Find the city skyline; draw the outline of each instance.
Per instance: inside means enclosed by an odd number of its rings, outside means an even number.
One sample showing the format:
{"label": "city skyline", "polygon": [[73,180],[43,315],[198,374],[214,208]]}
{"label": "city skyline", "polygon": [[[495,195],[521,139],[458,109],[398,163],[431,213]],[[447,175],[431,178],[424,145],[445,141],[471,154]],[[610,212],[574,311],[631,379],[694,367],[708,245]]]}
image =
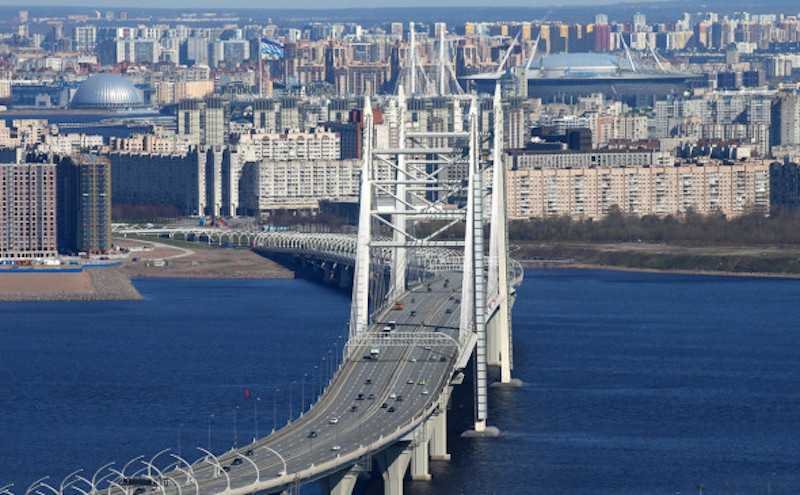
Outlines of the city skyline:
{"label": "city skyline", "polygon": [[[417,8],[432,8],[465,7],[470,8],[487,7],[485,0],[415,0],[382,2],[379,6],[370,0],[335,0],[328,2],[321,2],[317,0],[297,0],[290,4],[266,5],[259,0],[242,0],[234,7],[220,8],[219,3],[212,0],[175,0],[167,6],[156,0],[142,0],[134,6],[123,0],[109,0],[101,2],[97,0],[76,0],[59,2],[54,6],[54,0],[33,0],[24,4],[16,0],[8,1],[0,0],[0,6],[24,8],[53,6],[62,7],[97,8],[160,9],[183,9],[196,10],[203,9],[226,10],[256,9],[263,10],[321,9],[323,10],[334,9],[366,8],[378,10],[384,8],[412,7]],[[604,6],[621,3],[613,0],[568,0],[557,2],[550,0],[541,0],[534,2],[527,0],[503,0],[495,7],[527,7],[531,8],[554,7],[569,5]]]}

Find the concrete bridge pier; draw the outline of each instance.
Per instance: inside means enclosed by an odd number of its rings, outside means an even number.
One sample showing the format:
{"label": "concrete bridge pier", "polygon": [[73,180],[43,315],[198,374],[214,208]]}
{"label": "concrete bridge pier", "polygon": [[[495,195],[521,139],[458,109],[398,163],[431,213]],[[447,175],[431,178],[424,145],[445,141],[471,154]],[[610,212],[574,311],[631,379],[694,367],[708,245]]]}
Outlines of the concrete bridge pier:
{"label": "concrete bridge pier", "polygon": [[412,445],[411,474],[412,480],[419,481],[430,481],[431,477],[429,469],[429,432],[430,428],[427,421],[418,427],[414,434],[414,440]]}
{"label": "concrete bridge pier", "polygon": [[430,427],[429,445],[430,459],[436,461],[448,461],[452,458],[447,452],[447,412],[446,407],[439,407],[441,408],[428,419],[428,423]]}
{"label": "concrete bridge pier", "polygon": [[339,471],[319,480],[320,487],[323,495],[351,495],[356,483],[358,475],[358,469],[356,465],[340,471]]}
{"label": "concrete bridge pier", "polygon": [[375,459],[381,472],[384,482],[384,495],[403,495],[403,481],[409,465],[412,455],[412,451],[409,447],[410,442],[398,442],[376,455]]}
{"label": "concrete bridge pier", "polygon": [[339,289],[346,289],[351,288],[352,284],[352,274],[348,266],[343,263],[338,263],[338,273]]}
{"label": "concrete bridge pier", "polygon": [[447,409],[452,391],[452,386],[446,386],[439,398],[438,407],[426,422],[428,433],[430,460],[439,461],[448,461],[452,458],[447,452]]}

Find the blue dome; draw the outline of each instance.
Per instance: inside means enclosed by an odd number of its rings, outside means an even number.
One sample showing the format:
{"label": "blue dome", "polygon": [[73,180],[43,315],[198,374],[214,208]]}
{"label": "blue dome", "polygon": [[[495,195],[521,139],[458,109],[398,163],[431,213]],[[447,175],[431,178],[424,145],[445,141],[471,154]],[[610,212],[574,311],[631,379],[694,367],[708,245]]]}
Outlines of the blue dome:
{"label": "blue dome", "polygon": [[144,106],[141,94],[131,82],[122,76],[110,73],[102,73],[91,77],[80,84],[71,101],[71,108],[106,109],[132,108]]}

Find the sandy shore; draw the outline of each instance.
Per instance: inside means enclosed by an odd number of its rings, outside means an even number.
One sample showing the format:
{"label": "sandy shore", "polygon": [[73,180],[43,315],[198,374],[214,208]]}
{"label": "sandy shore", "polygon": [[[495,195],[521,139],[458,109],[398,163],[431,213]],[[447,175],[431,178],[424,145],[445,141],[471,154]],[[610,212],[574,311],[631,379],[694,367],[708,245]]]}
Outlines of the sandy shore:
{"label": "sandy shore", "polygon": [[12,272],[0,272],[0,301],[95,300],[138,300],[143,298],[130,281],[136,278],[190,278],[279,279],[294,278],[293,272],[247,249],[235,249],[211,247],[200,244],[182,243],[178,245],[170,245],[156,241],[120,238],[113,241],[120,247],[147,250],[135,251],[117,267],[89,267],[80,272],[67,272],[55,270],[34,272],[23,269]]}
{"label": "sandy shore", "polygon": [[110,300],[139,300],[143,298],[132,284],[127,275],[118,267],[87,267],[81,272],[66,272],[55,270],[44,272],[37,272],[21,269],[17,271],[0,273],[0,301],[69,301],[82,300],[87,301]]}
{"label": "sandy shore", "polygon": [[[127,260],[123,262],[123,267],[130,278],[232,278],[279,279],[294,278],[294,273],[272,261],[261,256],[248,249],[219,248],[202,244],[187,243],[167,244],[163,242],[125,238],[115,238],[113,243],[126,248],[146,248],[146,251],[133,251]],[[164,266],[156,266],[156,260],[163,260]]]}

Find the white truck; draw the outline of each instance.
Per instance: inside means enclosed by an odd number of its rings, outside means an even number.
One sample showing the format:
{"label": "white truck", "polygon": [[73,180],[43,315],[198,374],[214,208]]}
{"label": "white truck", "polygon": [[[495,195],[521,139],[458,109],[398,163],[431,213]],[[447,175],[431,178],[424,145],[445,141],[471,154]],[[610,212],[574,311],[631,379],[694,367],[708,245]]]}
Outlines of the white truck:
{"label": "white truck", "polygon": [[380,353],[380,346],[375,345],[371,347],[370,352],[370,358],[374,360],[375,360],[379,359]]}

